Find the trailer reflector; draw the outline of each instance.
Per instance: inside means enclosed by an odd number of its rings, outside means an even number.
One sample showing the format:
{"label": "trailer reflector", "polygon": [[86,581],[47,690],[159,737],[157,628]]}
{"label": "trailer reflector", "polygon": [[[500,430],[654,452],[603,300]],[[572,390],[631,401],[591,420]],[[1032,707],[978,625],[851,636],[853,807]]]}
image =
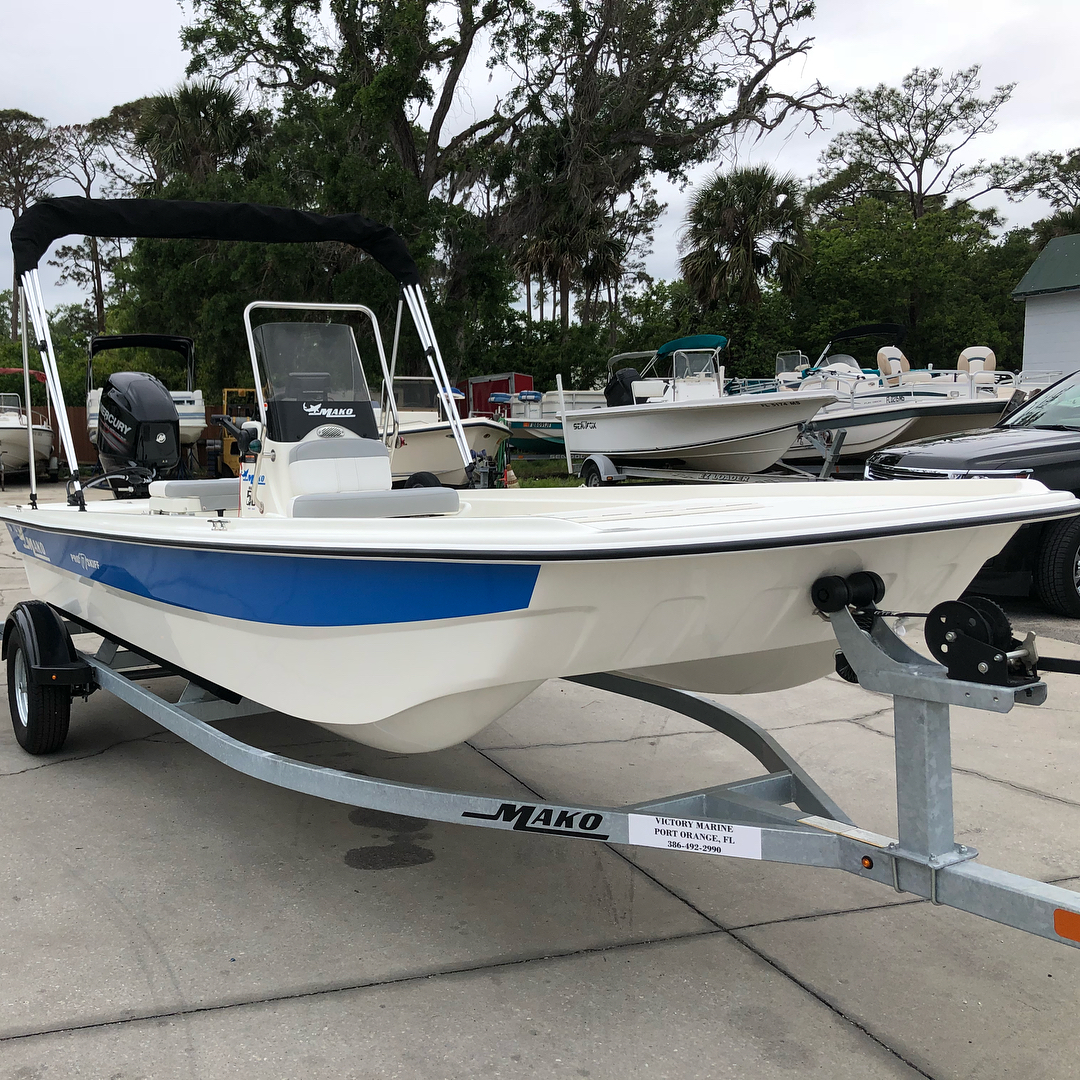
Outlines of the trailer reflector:
{"label": "trailer reflector", "polygon": [[1054,929],[1059,936],[1074,941],[1080,942],[1080,914],[1066,909],[1054,909]]}

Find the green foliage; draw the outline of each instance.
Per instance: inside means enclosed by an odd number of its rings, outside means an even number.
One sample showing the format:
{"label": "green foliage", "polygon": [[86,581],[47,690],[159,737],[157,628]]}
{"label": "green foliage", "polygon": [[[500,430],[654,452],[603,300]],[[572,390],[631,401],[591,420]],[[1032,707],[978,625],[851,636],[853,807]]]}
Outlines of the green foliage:
{"label": "green foliage", "polygon": [[704,305],[711,307],[719,302],[734,300],[751,308],[760,302],[762,280],[774,280],[781,290],[792,295],[809,261],[806,220],[799,183],[792,174],[779,175],[766,165],[741,167],[717,174],[694,193],[687,213],[682,272]]}
{"label": "green foliage", "polygon": [[[978,194],[1002,185],[1002,169],[982,163],[963,165],[963,152],[974,139],[995,130],[997,113],[1009,100],[1016,84],[999,85],[988,98],[980,98],[979,64],[946,76],[940,68],[913,69],[897,88],[881,84],[872,89],[859,88],[845,101],[845,109],[857,125],[835,136],[822,156],[822,186],[816,193],[816,201],[830,205],[869,196],[881,199],[896,191],[913,219],[945,206],[949,198],[968,191],[961,201],[968,202]],[[981,190],[972,193],[969,189],[978,184]]]}

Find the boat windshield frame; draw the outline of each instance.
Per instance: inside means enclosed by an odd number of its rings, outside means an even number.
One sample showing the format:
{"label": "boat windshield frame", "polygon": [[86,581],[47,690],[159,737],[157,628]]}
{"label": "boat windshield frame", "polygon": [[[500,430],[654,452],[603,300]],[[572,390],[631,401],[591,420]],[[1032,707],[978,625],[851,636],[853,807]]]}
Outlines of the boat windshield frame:
{"label": "boat windshield frame", "polygon": [[[372,309],[362,304],[271,301],[253,301],[246,306],[243,316],[253,374],[260,421],[269,430],[274,429],[274,439],[280,439],[280,434],[292,434],[292,431],[278,433],[279,424],[270,424],[270,412],[264,389],[264,374],[260,369],[259,351],[256,342],[251,312],[261,309],[326,313],[339,312],[353,312],[366,316],[371,325],[385,385],[391,380],[378,320]],[[356,407],[343,403],[335,408],[330,406],[317,422],[336,422],[348,428],[363,427],[362,418],[356,417]],[[350,403],[366,402],[372,425],[374,421],[370,393],[352,328],[349,327],[354,353],[354,361],[363,383],[365,398],[349,398]],[[390,402],[394,435],[399,427],[396,406]],[[273,390],[269,368],[265,374],[265,385]],[[390,425],[386,424],[381,435],[385,440],[390,434]],[[371,432],[357,431],[357,435],[366,433],[371,438]],[[298,398],[295,404],[308,405]],[[303,412],[312,415],[307,407]],[[315,326],[319,323],[308,323]]]}

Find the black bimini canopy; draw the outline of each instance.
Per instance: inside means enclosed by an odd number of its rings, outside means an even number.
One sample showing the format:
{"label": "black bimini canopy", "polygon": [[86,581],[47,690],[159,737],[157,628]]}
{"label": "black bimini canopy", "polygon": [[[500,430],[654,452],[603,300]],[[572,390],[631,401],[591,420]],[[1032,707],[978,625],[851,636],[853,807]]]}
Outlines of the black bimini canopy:
{"label": "black bimini canopy", "polygon": [[330,216],[251,203],[135,199],[99,200],[74,197],[46,198],[34,204],[17,219],[10,233],[17,278],[34,269],[53,241],[70,234],[103,237],[133,237],[291,243],[330,241],[343,242],[366,252],[388,270],[403,287],[420,283],[418,268],[401,238],[390,228],[355,213]]}
{"label": "black bimini canopy", "polygon": [[194,353],[194,342],[192,338],[178,335],[147,334],[128,334],[95,336],[90,339],[89,354],[91,358],[104,351],[125,348],[151,348],[171,351],[179,353],[187,359]]}

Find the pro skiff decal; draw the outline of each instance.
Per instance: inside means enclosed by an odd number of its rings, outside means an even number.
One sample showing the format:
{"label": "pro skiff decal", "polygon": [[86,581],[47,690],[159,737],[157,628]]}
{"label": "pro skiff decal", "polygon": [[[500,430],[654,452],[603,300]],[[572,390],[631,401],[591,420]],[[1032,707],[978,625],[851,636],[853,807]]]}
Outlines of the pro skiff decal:
{"label": "pro skiff decal", "polygon": [[610,834],[598,832],[604,823],[604,815],[598,812],[579,809],[532,805],[507,802],[502,804],[494,813],[463,812],[461,817],[489,821],[496,827],[517,831],[572,836],[606,841]]}
{"label": "pro skiff decal", "polygon": [[489,563],[251,553],[131,542],[47,531],[9,522],[8,528],[19,552],[112,589],[184,609],[257,623],[317,627],[358,626],[451,619],[521,610],[529,606],[540,566],[526,563]]}

